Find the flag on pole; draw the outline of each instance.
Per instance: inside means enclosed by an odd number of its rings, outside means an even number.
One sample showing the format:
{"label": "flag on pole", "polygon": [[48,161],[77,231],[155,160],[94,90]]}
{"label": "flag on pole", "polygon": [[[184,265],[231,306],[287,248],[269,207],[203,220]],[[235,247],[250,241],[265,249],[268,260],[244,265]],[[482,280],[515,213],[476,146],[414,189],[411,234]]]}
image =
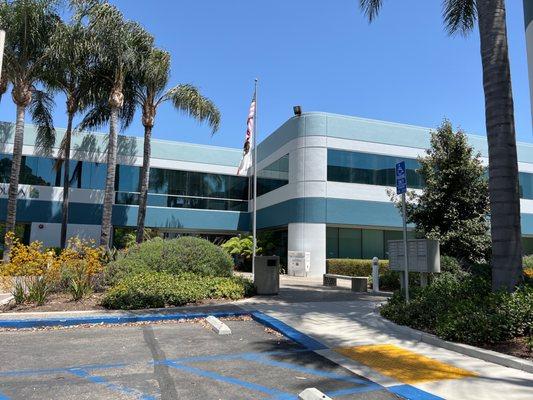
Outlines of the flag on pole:
{"label": "flag on pole", "polygon": [[251,150],[253,141],[256,103],[256,98],[255,93],[251,103],[247,120],[247,128],[244,145],[243,146],[243,155],[240,164],[238,168],[237,175],[247,175],[248,170],[252,167],[252,154]]}

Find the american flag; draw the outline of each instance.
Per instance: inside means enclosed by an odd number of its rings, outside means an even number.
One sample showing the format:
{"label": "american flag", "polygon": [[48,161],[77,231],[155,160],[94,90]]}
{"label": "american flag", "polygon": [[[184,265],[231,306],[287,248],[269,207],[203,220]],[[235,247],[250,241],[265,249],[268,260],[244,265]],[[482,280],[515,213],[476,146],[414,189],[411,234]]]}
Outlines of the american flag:
{"label": "american flag", "polygon": [[243,146],[243,155],[240,164],[238,168],[237,175],[247,175],[248,170],[252,165],[252,154],[251,149],[253,141],[254,129],[254,122],[256,107],[256,98],[255,93],[251,103],[247,120],[247,128],[244,145]]}

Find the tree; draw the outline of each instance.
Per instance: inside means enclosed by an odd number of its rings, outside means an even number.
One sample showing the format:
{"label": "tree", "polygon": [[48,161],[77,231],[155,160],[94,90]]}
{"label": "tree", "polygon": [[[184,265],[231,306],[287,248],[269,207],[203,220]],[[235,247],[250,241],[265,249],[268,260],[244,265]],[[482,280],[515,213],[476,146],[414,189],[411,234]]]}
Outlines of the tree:
{"label": "tree", "polygon": [[[56,13],[55,2],[51,0],[13,0],[1,2],[0,7],[0,25],[6,29],[6,41],[4,53],[4,71],[3,75],[12,85],[12,98],[16,106],[16,120],[12,163],[9,184],[6,225],[6,232],[14,231],[15,227],[19,177],[21,165],[26,109],[30,111],[32,118],[38,125],[37,147],[47,154],[55,141],[55,132],[50,111],[53,106],[53,101],[49,94],[37,88],[38,84],[42,82],[47,68],[47,49],[50,38],[58,23],[59,17]],[[5,260],[9,254],[10,243],[8,241],[4,255]]]}
{"label": "tree", "polygon": [[[120,116],[124,111],[124,94],[127,76],[142,64],[142,57],[148,54],[153,46],[153,38],[137,23],[125,20],[119,10],[107,2],[96,2],[88,9],[89,28],[94,37],[98,58],[97,62],[101,71],[100,76],[108,80],[109,87],[107,105],[109,113],[109,130],[107,156],[107,169],[102,219],[100,244],[109,248],[110,242],[112,209],[114,200],[115,179],[117,156],[118,125]],[[90,115],[98,122],[102,122],[105,112],[99,113],[104,105],[100,103]],[[131,119],[131,113],[126,119]]]}
{"label": "tree", "polygon": [[142,123],[144,127],[143,164],[140,177],[140,191],[136,240],[140,244],[143,240],[143,235],[145,224],[149,179],[151,148],[151,138],[158,107],[169,100],[174,107],[201,122],[206,120],[215,134],[220,124],[220,114],[217,108],[210,100],[203,96],[197,88],[189,84],[183,84],[167,89],[170,72],[170,54],[154,47],[139,69],[139,75],[133,79],[134,95],[137,103],[142,111]]}
{"label": "tree", "polygon": [[489,206],[488,185],[484,169],[478,154],[474,154],[466,136],[462,131],[454,133],[451,122],[446,121],[431,135],[431,148],[426,151],[425,157],[419,157],[420,168],[418,172],[424,180],[425,186],[421,192],[410,191],[406,209],[408,223],[415,223],[415,230],[418,237],[440,240],[442,253],[456,258],[466,265],[486,261],[490,253],[490,242],[488,218]]}
{"label": "tree", "polygon": [[[522,276],[522,254],[519,187],[513,100],[508,49],[505,0],[443,0],[443,15],[445,26],[450,34],[460,33],[466,34],[473,30],[476,20],[479,28],[481,56],[482,61],[486,124],[489,154],[489,193],[491,216],[491,235],[492,243],[491,250],[492,282],[494,290],[503,289],[513,291]],[[382,6],[383,0],[359,0],[360,7],[371,22],[377,16]]]}
{"label": "tree", "polygon": [[96,53],[93,39],[89,29],[81,22],[85,12],[82,7],[74,5],[74,17],[70,24],[59,23],[51,39],[48,52],[50,61],[47,76],[47,85],[50,89],[64,93],[66,99],[67,127],[61,145],[57,166],[59,169],[63,164],[63,192],[62,219],[60,241],[61,248],[65,248],[66,242],[69,207],[70,175],[70,158],[73,129],[73,122],[75,115],[87,109],[90,105],[94,104],[101,95],[102,83],[97,81],[99,77],[96,73]]}

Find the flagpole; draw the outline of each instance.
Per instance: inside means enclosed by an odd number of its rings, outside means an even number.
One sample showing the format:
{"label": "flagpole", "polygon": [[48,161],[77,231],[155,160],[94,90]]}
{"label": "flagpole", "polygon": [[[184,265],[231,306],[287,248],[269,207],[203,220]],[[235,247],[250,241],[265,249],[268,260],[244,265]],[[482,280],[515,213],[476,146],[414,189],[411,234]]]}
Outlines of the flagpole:
{"label": "flagpole", "polygon": [[257,145],[256,147],[257,141],[257,109],[258,101],[257,96],[258,80],[256,77],[255,81],[254,96],[255,100],[254,119],[253,146],[253,212],[253,247],[252,270],[252,275],[255,276],[255,261],[257,245],[257,221],[256,223],[257,214],[256,216],[257,204]]}

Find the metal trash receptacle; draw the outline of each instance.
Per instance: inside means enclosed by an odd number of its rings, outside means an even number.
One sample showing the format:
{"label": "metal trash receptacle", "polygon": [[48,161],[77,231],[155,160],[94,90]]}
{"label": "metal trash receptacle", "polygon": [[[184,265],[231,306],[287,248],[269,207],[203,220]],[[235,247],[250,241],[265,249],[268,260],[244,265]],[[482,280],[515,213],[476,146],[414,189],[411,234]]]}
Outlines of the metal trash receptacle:
{"label": "metal trash receptacle", "polygon": [[259,295],[274,295],[279,293],[279,256],[256,256],[255,259],[254,284]]}

